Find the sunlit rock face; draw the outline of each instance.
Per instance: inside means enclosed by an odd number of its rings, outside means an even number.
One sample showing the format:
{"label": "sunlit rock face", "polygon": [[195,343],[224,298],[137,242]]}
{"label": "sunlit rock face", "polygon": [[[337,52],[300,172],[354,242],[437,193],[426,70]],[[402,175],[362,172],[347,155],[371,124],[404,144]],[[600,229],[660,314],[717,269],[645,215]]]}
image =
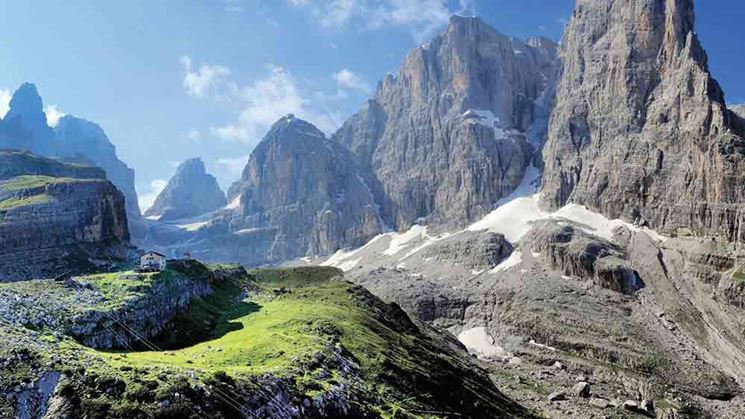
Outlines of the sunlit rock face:
{"label": "sunlit rock face", "polygon": [[238,203],[230,212],[228,224],[230,231],[244,239],[254,236],[258,242],[250,252],[257,252],[269,261],[280,261],[299,256],[332,253],[342,247],[360,245],[383,231],[384,226],[374,197],[375,179],[363,168],[358,165],[350,152],[328,138],[313,125],[289,115],[277,121],[252,154],[240,180],[233,185],[229,192],[229,201]]}
{"label": "sunlit rock face", "polygon": [[156,217],[161,220],[172,220],[192,217],[208,213],[223,207],[227,204],[225,195],[219,186],[215,177],[207,173],[203,161],[197,158],[187,160],[179,165],[175,174],[164,189],[155,200],[153,206],[144,213],[146,217]]}
{"label": "sunlit rock face", "polygon": [[525,42],[502,35],[480,19],[454,16],[443,34],[409,53],[396,75],[387,75],[379,85],[374,97],[334,135],[333,139],[349,148],[357,157],[361,165],[369,167],[381,183],[394,226],[398,228],[407,228],[418,219],[451,225],[462,225],[489,212],[498,200],[512,192],[522,179],[536,149],[543,141],[556,71],[556,44],[544,38],[536,38]]}
{"label": "sunlit rock face", "polygon": [[717,235],[729,239],[744,239],[742,204],[745,200],[743,120],[726,108],[722,90],[709,72],[706,55],[694,30],[693,0],[655,0],[615,1],[579,0],[562,42],[563,70],[544,154],[545,168],[543,187],[545,203],[557,208],[568,202],[584,204],[609,216],[636,220],[667,232],[689,229],[696,233]]}

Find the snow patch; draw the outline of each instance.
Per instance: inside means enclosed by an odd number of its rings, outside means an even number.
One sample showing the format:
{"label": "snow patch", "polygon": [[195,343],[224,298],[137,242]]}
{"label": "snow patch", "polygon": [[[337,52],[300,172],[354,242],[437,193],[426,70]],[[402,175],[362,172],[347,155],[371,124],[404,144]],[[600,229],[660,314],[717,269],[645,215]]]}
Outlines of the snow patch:
{"label": "snow patch", "polygon": [[625,226],[633,231],[644,232],[657,241],[664,241],[665,237],[650,229],[639,227],[619,219],[612,220],[581,205],[569,204],[553,213],[545,212],[539,208],[539,193],[535,195],[513,199],[496,209],[479,221],[468,227],[467,231],[475,231],[486,230],[498,233],[502,233],[509,242],[516,243],[527,233],[535,222],[545,220],[570,221],[587,233],[612,241],[612,231],[619,226]]}
{"label": "snow patch", "polygon": [[509,358],[511,355],[500,346],[496,344],[494,339],[487,332],[486,327],[478,327],[462,331],[458,336],[458,340],[468,349],[470,353],[476,354],[479,358],[490,359],[502,359]]}
{"label": "snow patch", "polygon": [[190,232],[196,231],[200,229],[208,224],[208,221],[199,221],[201,222],[196,222],[188,224],[177,225],[177,227],[183,230]]}
{"label": "snow patch", "polygon": [[512,267],[517,265],[522,262],[522,254],[520,251],[516,251],[489,272],[493,273],[505,271]]}
{"label": "snow patch", "polygon": [[529,344],[543,349],[547,349],[551,351],[557,351],[557,349],[555,348],[544,344],[538,343],[534,340],[532,338],[529,342]]}
{"label": "snow patch", "polygon": [[[496,140],[511,139],[513,138],[509,135],[512,130],[507,130],[501,127],[501,121],[491,110],[469,109],[460,116],[471,122],[490,128],[494,130],[494,137]],[[520,132],[514,132],[518,134]]]}
{"label": "snow patch", "polygon": [[413,225],[407,232],[401,233],[397,233],[391,234],[392,238],[388,248],[382,254],[389,256],[395,255],[403,250],[405,248],[410,246],[406,245],[413,240],[420,238],[424,238],[428,237],[426,233],[428,227],[419,225]]}
{"label": "snow patch", "polygon": [[260,228],[257,227],[253,228],[248,228],[239,230],[234,233],[235,234],[240,235],[244,235],[264,230],[264,228]]}
{"label": "snow patch", "polygon": [[358,259],[350,260],[340,263],[337,267],[342,270],[346,272],[358,266],[358,265],[361,260],[361,258],[356,258]]}
{"label": "snow patch", "polygon": [[239,207],[240,205],[241,198],[240,194],[234,198],[225,208],[228,209],[234,209]]}
{"label": "snow patch", "polygon": [[511,194],[497,201],[496,205],[499,206],[506,204],[518,198],[530,196],[536,194],[539,186],[539,181],[541,177],[541,173],[538,168],[531,164],[531,165],[527,167],[521,182]]}

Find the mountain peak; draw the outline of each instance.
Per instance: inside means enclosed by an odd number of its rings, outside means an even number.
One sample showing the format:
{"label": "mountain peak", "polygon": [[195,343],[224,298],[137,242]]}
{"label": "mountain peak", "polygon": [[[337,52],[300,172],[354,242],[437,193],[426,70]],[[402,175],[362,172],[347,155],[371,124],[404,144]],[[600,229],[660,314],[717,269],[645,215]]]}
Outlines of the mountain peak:
{"label": "mountain peak", "polygon": [[206,173],[205,165],[202,159],[198,157],[194,157],[196,158],[191,158],[184,161],[178,166],[177,172],[187,171],[197,173]]}
{"label": "mountain peak", "polygon": [[455,14],[450,17],[449,22],[450,27],[462,25],[467,24],[486,24],[480,17],[476,16],[469,16],[459,15]]}
{"label": "mountain peak", "polygon": [[203,160],[197,157],[188,159],[181,163],[163,191],[159,194],[154,203],[144,214],[149,217],[156,217],[161,220],[172,220],[191,217],[208,213],[226,205],[225,195],[220,189],[214,176],[207,173]]}
{"label": "mountain peak", "polygon": [[286,138],[290,133],[299,134],[306,136],[314,137],[325,138],[325,134],[321,131],[313,124],[297,117],[293,114],[288,114],[278,120],[274,123],[265,137],[265,139],[272,138]]}
{"label": "mountain peak", "polygon": [[6,119],[9,119],[18,116],[37,118],[41,117],[46,124],[46,117],[44,113],[42,100],[35,85],[31,83],[25,82],[15,91],[11,99]]}

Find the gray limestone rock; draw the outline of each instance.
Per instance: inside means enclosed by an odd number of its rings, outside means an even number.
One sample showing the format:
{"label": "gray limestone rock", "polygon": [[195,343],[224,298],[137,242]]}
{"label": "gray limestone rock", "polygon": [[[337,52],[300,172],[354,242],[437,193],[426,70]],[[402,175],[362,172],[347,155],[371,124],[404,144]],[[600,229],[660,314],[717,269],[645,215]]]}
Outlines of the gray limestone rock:
{"label": "gray limestone rock", "polygon": [[236,236],[256,237],[253,260],[241,260],[249,263],[279,262],[306,255],[330,254],[343,247],[361,245],[384,230],[385,224],[375,199],[376,181],[373,176],[357,163],[349,151],[329,139],[313,125],[290,115],[279,120],[252,153],[241,179],[232,186],[229,192],[229,200],[238,204],[218,224],[222,223]]}
{"label": "gray limestone rock", "polygon": [[104,169],[106,177],[124,194],[128,219],[133,232],[139,234],[141,230],[140,211],[134,184],[134,171],[117,157],[115,148],[101,128],[96,124],[70,115],[62,117],[55,128],[49,126],[45,114],[43,102],[35,86],[30,83],[23,83],[12,96],[8,112],[0,122],[0,148],[10,149],[27,150],[37,155],[63,159],[70,162],[98,166]]}
{"label": "gray limestone rock", "polygon": [[509,257],[513,250],[513,246],[500,234],[483,231],[481,232],[468,232],[443,239],[423,249],[420,256],[426,260],[434,260],[444,263],[450,262],[459,264],[468,269],[475,270],[484,270],[493,268]]}
{"label": "gray limestone rock", "polygon": [[579,0],[562,42],[563,74],[557,88],[547,144],[544,150],[545,171],[543,179],[544,202],[554,208],[569,202],[584,204],[612,218],[643,219],[652,227],[673,234],[681,229],[732,239],[745,239],[743,203],[745,199],[745,148],[742,119],[726,108],[722,91],[709,72],[706,54],[695,32],[693,0]]}
{"label": "gray limestone rock", "polygon": [[211,212],[223,207],[227,204],[225,195],[219,186],[215,177],[207,173],[203,161],[197,158],[187,160],[180,164],[175,173],[166,186],[157,197],[153,204],[145,213],[145,217],[156,217],[162,221],[175,220],[197,216]]}
{"label": "gray limestone rock", "polygon": [[390,74],[380,83],[374,97],[334,135],[333,139],[349,148],[363,164],[370,167],[382,185],[396,228],[405,229],[418,219],[455,226],[464,224],[489,212],[499,199],[511,193],[522,180],[536,147],[542,143],[556,70],[556,44],[544,38],[536,38],[525,42],[500,34],[480,19],[454,16],[447,30],[428,43],[410,52],[395,76]]}
{"label": "gray limestone rock", "polygon": [[730,106],[730,110],[735,113],[735,114],[741,118],[745,118],[745,104],[737,104],[739,105],[734,105]]}
{"label": "gray limestone rock", "polygon": [[106,177],[125,195],[127,214],[131,224],[139,224],[140,210],[134,185],[135,179],[134,170],[129,167],[117,157],[116,149],[100,126],[84,119],[68,115],[62,117],[54,128],[59,144],[60,150],[58,154],[68,160],[80,160],[102,168],[106,173]]}
{"label": "gray limestone rock", "polygon": [[547,260],[549,266],[560,271],[565,275],[591,280],[599,286],[619,292],[630,294],[642,288],[644,284],[630,265],[622,249],[612,243],[586,233],[579,227],[561,222],[548,221],[539,223],[532,229],[523,242],[533,253],[538,254]]}

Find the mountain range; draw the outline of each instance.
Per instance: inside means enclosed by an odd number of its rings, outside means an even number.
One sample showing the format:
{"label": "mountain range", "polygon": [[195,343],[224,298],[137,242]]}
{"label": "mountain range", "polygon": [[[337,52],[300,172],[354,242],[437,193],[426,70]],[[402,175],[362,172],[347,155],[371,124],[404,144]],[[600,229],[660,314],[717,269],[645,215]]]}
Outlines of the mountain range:
{"label": "mountain range", "polygon": [[[26,83],[17,91],[0,126],[1,147],[26,149],[45,158],[15,151],[51,173],[31,165],[0,177],[1,228],[35,232],[33,213],[48,211],[43,226],[60,232],[50,253],[59,257],[61,248],[83,242],[127,244],[130,227],[136,244],[177,258],[185,253],[209,262],[237,262],[250,266],[323,264],[390,304],[382,308],[373,297],[362,296],[367,310],[402,311],[418,322],[459,338],[451,345],[470,352],[500,390],[523,407],[549,417],[742,417],[745,413],[745,278],[741,265],[745,198],[745,114],[742,106],[727,106],[724,93],[709,70],[707,54],[695,33],[694,0],[578,0],[560,44],[544,38],[520,40],[502,34],[477,17],[454,16],[443,33],[409,53],[396,73],[385,76],[370,99],[329,138],[309,122],[289,114],[277,120],[252,152],[242,174],[225,196],[199,159],[185,161],[142,220],[132,196],[132,172],[117,159],[114,148],[98,125],[67,116],[54,128],[48,127],[36,89]],[[13,257],[44,241],[38,233],[15,233],[17,251],[6,252],[9,265],[27,262]],[[99,184],[95,193],[73,193],[58,199],[51,184]],[[282,287],[272,290],[264,304],[288,294],[302,300],[308,291],[289,289],[287,273],[280,273]],[[45,176],[43,185],[28,185],[27,176]],[[79,214],[74,223],[57,214]],[[316,326],[333,335],[335,325]],[[50,257],[32,263],[48,267]]]}

